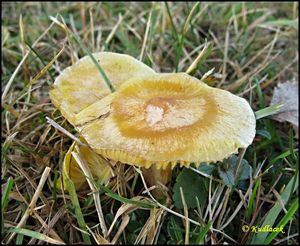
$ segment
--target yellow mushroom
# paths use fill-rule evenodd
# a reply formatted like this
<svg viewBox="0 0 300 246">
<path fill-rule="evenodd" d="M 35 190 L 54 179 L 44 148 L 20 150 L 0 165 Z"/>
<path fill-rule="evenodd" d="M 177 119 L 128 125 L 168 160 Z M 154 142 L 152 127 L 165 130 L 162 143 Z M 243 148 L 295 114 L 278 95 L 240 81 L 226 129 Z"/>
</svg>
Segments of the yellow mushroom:
<svg viewBox="0 0 300 246">
<path fill-rule="evenodd" d="M 213 88 L 195 78 L 184 73 L 168 74 L 158 74 L 144 64 L 129 56 L 107 52 L 93 54 L 100 64 L 116 90 L 114 94 L 110 92 L 96 67 L 89 57 L 84 57 L 74 65 L 64 71 L 56 80 L 50 94 L 52 102 L 56 106 L 96 153 L 113 160 L 149 169 L 143 171 L 149 184 L 154 185 L 158 181 L 167 184 L 171 176 L 171 170 L 178 162 L 182 166 L 188 166 L 192 163 L 198 165 L 202 162 L 215 162 L 223 159 L 238 151 L 238 148 L 244 148 L 251 144 L 255 134 L 255 115 L 246 100 L 221 89 Z M 64 163 L 64 174 L 70 176 L 72 180 L 78 183 L 77 187 L 81 186 L 85 179 L 75 163 L 67 159 Z M 102 175 L 96 171 L 96 175 Z M 96 168 L 95 164 L 90 167 Z M 69 151 L 66 157 L 70 156 Z M 94 152 L 89 149 L 89 153 Z"/>
<path fill-rule="evenodd" d="M 202 162 L 214 162 L 224 159 L 237 152 L 239 148 L 244 148 L 251 144 L 255 135 L 255 127 L 256 123 L 254 113 L 246 100 L 232 94 L 227 91 L 211 87 L 195 78 L 184 73 L 174 74 L 154 74 L 142 77 L 135 77 L 123 83 L 117 91 L 87 107 L 74 117 L 74 125 L 94 151 L 106 157 L 121 162 L 148 168 L 154 164 L 159 169 L 173 168 L 178 162 L 183 166 L 188 166 L 192 163 L 198 165 Z"/>
<path fill-rule="evenodd" d="M 72 124 L 74 124 L 73 120 L 75 115 L 87 107 L 111 93 L 107 87 L 102 77 L 89 56 L 85 56 L 78 61 L 73 65 L 65 69 L 57 78 L 50 93 L 50 97 L 52 102 L 61 112 L 66 119 Z M 130 78 L 153 74 L 155 73 L 152 69 L 143 63 L 128 55 L 109 52 L 101 52 L 92 54 L 100 64 L 115 89 L 118 89 L 123 82 Z M 92 172 L 98 178 L 110 177 L 110 168 L 106 166 L 98 155 L 86 147 L 80 147 L 73 143 L 66 155 L 63 164 L 63 178 L 69 178 L 73 181 L 76 188 L 80 189 L 86 184 L 86 180 L 75 159 L 72 157 L 71 152 L 79 148 L 80 153 L 87 163 Z"/>
<path fill-rule="evenodd" d="M 81 189 L 85 187 L 87 183 L 84 175 L 72 153 L 73 152 L 79 155 L 80 159 L 85 161 L 92 174 L 94 178 L 102 183 L 106 183 L 112 176 L 112 171 L 109 165 L 107 165 L 103 159 L 99 155 L 93 151 L 89 147 L 83 146 L 78 146 L 75 141 L 70 147 L 68 151 L 65 156 L 63 163 L 63 173 L 62 177 L 65 185 L 66 183 L 66 178 L 71 179 L 76 189 Z M 59 185 L 62 189 L 60 182 Z"/>
<path fill-rule="evenodd" d="M 73 125 L 73 121 L 74 115 L 78 113 L 95 102 L 99 100 L 110 93 L 110 91 L 104 81 L 100 73 L 89 56 L 85 56 L 78 61 L 73 65 L 65 69 L 60 76 L 58 76 L 54 83 L 53 88 L 50 92 L 50 97 L 52 102 L 61 112 L 66 119 Z M 109 52 L 101 52 L 92 54 L 100 64 L 115 89 L 118 89 L 123 82 L 130 78 L 153 74 L 155 73 L 150 67 L 128 55 Z"/>
</svg>

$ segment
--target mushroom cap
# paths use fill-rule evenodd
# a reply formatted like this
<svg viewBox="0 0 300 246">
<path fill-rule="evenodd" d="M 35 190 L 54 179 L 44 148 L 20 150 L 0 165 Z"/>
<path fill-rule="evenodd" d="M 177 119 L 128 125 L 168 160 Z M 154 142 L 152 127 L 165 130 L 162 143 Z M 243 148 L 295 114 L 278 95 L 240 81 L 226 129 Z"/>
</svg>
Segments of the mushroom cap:
<svg viewBox="0 0 300 246">
<path fill-rule="evenodd" d="M 150 167 L 153 163 L 159 168 L 166 168 L 169 164 L 173 168 L 178 162 L 182 165 L 196 164 L 214 162 L 221 160 L 237 152 L 239 148 L 244 148 L 251 144 L 255 135 L 255 128 L 256 122 L 254 113 L 246 100 L 234 95 L 227 91 L 211 87 L 195 78 L 184 73 L 174 74 L 154 74 L 140 78 L 136 77 L 128 80 L 120 86 L 119 90 L 102 99 L 83 110 L 74 118 L 75 126 L 90 146 L 98 153 L 108 158 L 130 164 L 139 166 Z"/>
<path fill-rule="evenodd" d="M 60 76 L 57 77 L 54 83 L 53 88 L 50 92 L 50 97 L 53 103 L 61 112 L 68 121 L 73 124 L 73 117 L 82 110 L 110 93 L 110 91 L 100 73 L 89 56 L 85 56 L 79 60 L 73 65 L 65 69 Z M 128 55 L 109 52 L 100 52 L 92 54 L 98 62 L 99 62 L 115 89 L 118 89 L 123 82 L 130 78 L 153 74 L 155 73 L 152 69 L 143 63 Z"/>
<path fill-rule="evenodd" d="M 104 183 L 108 181 L 112 176 L 111 170 L 110 166 L 106 164 L 102 158 L 88 147 L 83 146 L 79 146 L 76 142 L 73 142 L 65 156 L 63 163 L 63 168 L 62 166 L 63 171 L 62 173 L 64 182 L 65 184 L 67 178 L 71 179 L 74 185 L 77 190 L 84 188 L 87 183 L 86 178 L 75 159 L 72 155 L 72 152 L 79 154 L 80 158 L 85 161 L 92 174 L 94 178 Z M 81 138 L 82 142 L 84 140 Z"/>
</svg>

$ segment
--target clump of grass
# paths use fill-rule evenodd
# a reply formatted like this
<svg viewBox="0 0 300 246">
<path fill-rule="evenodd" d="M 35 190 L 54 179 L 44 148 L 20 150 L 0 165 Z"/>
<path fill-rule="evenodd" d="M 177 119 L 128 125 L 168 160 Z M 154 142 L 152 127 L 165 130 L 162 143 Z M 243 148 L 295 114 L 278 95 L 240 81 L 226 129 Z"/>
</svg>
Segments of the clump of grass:
<svg viewBox="0 0 300 246">
<path fill-rule="evenodd" d="M 293 78 L 298 72 L 298 33 L 295 22 L 298 12 L 298 2 L 268 3 L 138 3 L 95 3 L 91 2 L 41 3 L 30 2 L 10 3 L 2 3 L 2 115 L 2 225 L 1 229 L 2 243 L 39 243 L 43 242 L 72 244 L 85 243 L 242 243 L 297 243 L 299 230 L 297 222 L 298 158 L 298 140 L 294 138 L 292 126 L 276 122 L 267 117 L 276 111 L 276 107 L 269 107 L 273 90 L 278 82 Z M 235 162 L 231 159 L 226 162 L 190 170 L 200 177 L 197 182 L 206 192 L 196 200 L 196 207 L 192 208 L 185 187 L 189 187 L 189 183 L 180 183 L 182 192 L 178 196 L 184 204 L 183 208 L 177 206 L 172 197 L 177 176 L 185 171 L 178 167 L 173 171 L 173 178 L 167 192 L 165 201 L 158 201 L 151 197 L 150 187 L 146 187 L 139 170 L 131 166 L 120 165 L 114 170 L 118 175 L 110 180 L 108 186 L 94 184 L 92 190 L 65 193 L 57 188 L 62 161 L 76 133 L 50 102 L 48 92 L 55 78 L 65 68 L 87 53 L 103 50 L 126 53 L 140 59 L 158 72 L 188 72 L 210 84 L 230 91 L 246 98 L 257 113 L 257 135 L 253 143 L 247 150 L 241 151 Z M 242 226 L 267 226 L 284 226 L 285 234 L 275 233 L 256 234 L 250 231 L 242 232 Z M 49 16 L 59 17 L 80 42 L 75 42 L 64 29 L 54 23 Z M 98 197 L 101 201 L 101 207 L 109 234 L 103 233 L 99 217 Z M 228 165 L 233 165 L 234 170 L 243 170 L 243 176 L 235 175 L 228 179 Z M 47 117 L 56 121 L 62 128 L 63 132 L 49 125 Z"/>
</svg>

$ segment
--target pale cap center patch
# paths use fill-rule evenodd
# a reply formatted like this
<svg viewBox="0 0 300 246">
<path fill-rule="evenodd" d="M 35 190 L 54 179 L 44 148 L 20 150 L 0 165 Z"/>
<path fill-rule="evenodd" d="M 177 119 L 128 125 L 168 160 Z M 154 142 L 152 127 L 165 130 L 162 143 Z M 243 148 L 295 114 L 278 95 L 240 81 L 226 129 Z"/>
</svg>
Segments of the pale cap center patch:
<svg viewBox="0 0 300 246">
<path fill-rule="evenodd" d="M 152 126 L 163 119 L 164 109 L 157 106 L 155 106 L 150 104 L 148 105 L 147 105 L 146 109 L 147 115 L 147 119 L 146 117 L 147 122 L 150 127 Z"/>
<path fill-rule="evenodd" d="M 174 128 L 186 126 L 193 124 L 202 118 L 203 114 L 206 110 L 206 103 L 203 98 L 183 99 L 178 99 L 158 97 L 150 99 L 146 104 L 145 111 L 145 119 L 149 127 L 155 130 L 161 131 L 170 128 Z"/>
</svg>

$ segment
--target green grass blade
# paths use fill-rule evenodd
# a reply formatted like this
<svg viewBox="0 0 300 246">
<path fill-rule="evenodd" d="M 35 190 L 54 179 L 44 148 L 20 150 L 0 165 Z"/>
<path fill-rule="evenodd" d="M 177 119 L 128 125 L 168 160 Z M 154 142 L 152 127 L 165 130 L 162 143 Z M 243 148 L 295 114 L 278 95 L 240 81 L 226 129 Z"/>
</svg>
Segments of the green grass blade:
<svg viewBox="0 0 300 246">
<path fill-rule="evenodd" d="M 298 201 L 297 198 L 290 208 L 283 218 L 280 221 L 276 227 L 277 228 L 282 228 L 291 220 L 295 213 L 298 209 Z M 270 244 L 271 242 L 277 235 L 280 231 L 275 232 L 275 231 L 269 235 L 265 241 L 265 244 Z"/>
<path fill-rule="evenodd" d="M 255 113 L 256 120 L 267 117 L 268 116 L 273 115 L 279 112 L 280 108 L 284 105 L 280 104 L 275 104 L 270 106 L 257 111 Z"/>
<path fill-rule="evenodd" d="M 53 239 L 41 233 L 33 231 L 28 229 L 20 228 L 11 228 L 10 227 L 9 232 L 21 234 L 32 238 L 36 238 L 37 239 L 51 244 L 55 244 L 59 245 L 64 244 L 63 242 Z"/>
<path fill-rule="evenodd" d="M 1 202 L 1 212 L 3 213 L 5 210 L 5 208 L 8 202 L 9 195 L 14 183 L 14 181 L 10 176 L 7 181 L 7 184 L 3 192 Z"/>
<path fill-rule="evenodd" d="M 112 84 L 104 71 L 100 65 L 90 51 L 84 45 L 78 35 L 72 32 L 71 31 L 71 36 L 79 45 L 84 52 L 88 55 L 89 55 L 95 65 L 103 78 L 107 86 L 110 90 L 112 92 L 116 91 L 115 90 Z"/>
<path fill-rule="evenodd" d="M 60 14 L 60 16 L 63 21 L 63 23 L 59 21 L 55 18 L 51 16 L 50 15 L 50 19 L 65 30 L 67 34 L 67 36 L 71 38 L 77 42 L 82 50 L 88 55 L 89 55 L 91 59 L 95 65 L 100 74 L 103 78 L 107 86 L 111 92 L 114 92 L 115 90 L 112 84 L 104 71 L 100 65 L 90 51 L 85 46 L 78 35 L 70 30 L 66 25 L 64 20 L 62 16 Z"/>
<path fill-rule="evenodd" d="M 249 200 L 246 216 L 247 221 L 250 221 L 250 218 L 253 213 L 254 205 L 253 207 L 254 202 L 254 198 L 256 197 L 257 190 L 258 188 L 261 184 L 261 179 L 258 179 L 255 184 L 250 198 Z"/>
<path fill-rule="evenodd" d="M 178 72 L 179 58 L 182 52 L 182 45 L 181 40 L 174 24 L 172 16 L 170 11 L 169 6 L 167 2 L 165 2 L 165 4 L 170 21 L 172 30 L 172 34 L 176 43 L 175 45 L 174 43 L 175 53 L 175 72 Z"/>
<path fill-rule="evenodd" d="M 26 44 L 29 48 L 37 57 L 42 63 L 45 68 L 47 65 L 47 64 L 39 53 L 26 41 L 25 44 L 26 42 Z M 55 79 L 52 74 L 50 70 L 47 70 L 47 73 L 48 71 L 50 78 L 51 76 L 52 81 L 55 81 Z"/>
<path fill-rule="evenodd" d="M 267 167 L 271 166 L 273 164 L 277 161 L 285 158 L 291 155 L 291 151 L 289 150 L 286 151 L 272 159 L 269 163 Z"/>
<path fill-rule="evenodd" d="M 9 195 L 12 189 L 14 182 L 14 181 L 10 176 L 7 181 L 7 183 L 2 194 L 1 203 L 1 234 L 3 237 L 4 229 L 4 215 L 5 209 L 9 199 Z"/>
<path fill-rule="evenodd" d="M 291 27 L 292 27 L 298 30 L 298 18 L 293 20 L 289 19 L 282 19 L 271 21 L 266 22 L 261 25 L 271 26 L 280 27 L 286 26 Z"/>
<path fill-rule="evenodd" d="M 16 239 L 16 245 L 22 245 L 23 243 L 24 235 L 22 234 L 17 234 Z"/>
<path fill-rule="evenodd" d="M 196 244 L 204 244 L 204 242 L 205 236 L 206 236 L 208 232 L 211 227 L 212 223 L 212 221 L 209 221 L 207 225 L 202 229 L 199 235 L 196 240 Z"/>
<path fill-rule="evenodd" d="M 134 40 L 130 40 L 127 33 L 124 31 L 124 27 L 121 25 L 116 32 L 116 36 L 120 41 L 129 54 L 135 57 L 138 55 L 138 49 L 135 42 L 132 41 Z"/>
<path fill-rule="evenodd" d="M 104 190 L 105 194 L 110 197 L 123 203 L 133 204 L 138 205 L 141 207 L 146 208 L 155 208 L 155 205 L 146 202 L 140 201 L 135 200 L 122 197 L 112 191 L 108 188 L 98 183 L 97 184 L 98 188 Z"/>
<path fill-rule="evenodd" d="M 80 206 L 79 201 L 77 196 L 75 187 L 72 181 L 67 177 L 66 177 L 65 181 L 65 185 L 67 190 L 69 193 L 71 201 L 74 207 L 77 220 L 79 227 L 84 231 L 86 231 L 86 225 Z M 90 238 L 89 238 L 88 234 L 81 232 L 83 239 L 87 244 L 91 244 Z"/>
<path fill-rule="evenodd" d="M 170 11 L 169 6 L 167 2 L 165 2 L 165 4 L 167 11 L 170 21 L 172 29 L 172 33 L 178 44 L 180 43 L 180 39 L 178 33 L 174 24 L 172 16 Z"/>
<path fill-rule="evenodd" d="M 273 207 L 269 211 L 264 221 L 260 227 L 268 226 L 272 228 L 277 218 L 282 210 L 282 207 L 278 200 Z M 289 199 L 291 194 L 298 188 L 298 179 L 296 174 L 289 182 L 285 189 L 284 190 L 281 195 L 281 196 L 282 201 L 285 205 Z M 251 244 L 260 244 L 264 243 L 268 235 L 268 232 L 262 232 L 264 233 L 260 233 L 256 234 L 252 237 Z"/>
<path fill-rule="evenodd" d="M 174 244 L 182 244 L 184 240 L 183 239 L 183 231 L 173 217 L 171 217 L 170 220 L 168 228 L 168 232 Z"/>
</svg>

